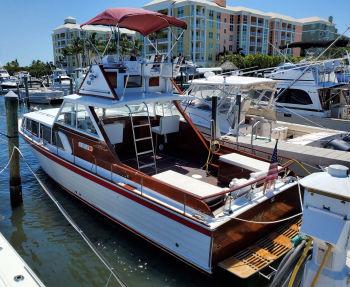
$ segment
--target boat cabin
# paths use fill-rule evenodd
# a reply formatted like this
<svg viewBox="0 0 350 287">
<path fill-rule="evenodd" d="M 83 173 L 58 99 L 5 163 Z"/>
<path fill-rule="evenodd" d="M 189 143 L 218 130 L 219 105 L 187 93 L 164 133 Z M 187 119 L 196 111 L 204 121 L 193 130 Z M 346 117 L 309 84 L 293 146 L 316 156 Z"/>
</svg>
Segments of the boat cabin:
<svg viewBox="0 0 350 287">
<path fill-rule="evenodd" d="M 294 110 L 302 115 L 348 119 L 350 118 L 349 91 L 348 84 L 339 82 L 337 78 L 336 71 L 340 65 L 339 61 L 332 60 L 315 63 L 306 63 L 295 65 L 286 64 L 277 68 L 272 72 L 265 76 L 278 81 L 276 97 L 276 104 L 280 112 L 288 113 L 288 109 Z"/>
</svg>

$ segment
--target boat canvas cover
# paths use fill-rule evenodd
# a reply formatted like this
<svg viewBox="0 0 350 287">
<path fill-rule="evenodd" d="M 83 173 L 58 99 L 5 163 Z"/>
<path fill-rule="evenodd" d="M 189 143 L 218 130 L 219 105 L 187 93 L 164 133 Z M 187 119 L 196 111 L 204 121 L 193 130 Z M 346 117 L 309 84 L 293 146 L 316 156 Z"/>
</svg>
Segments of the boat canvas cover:
<svg viewBox="0 0 350 287">
<path fill-rule="evenodd" d="M 191 87 L 198 86 L 223 86 L 235 88 L 242 90 L 250 90 L 254 89 L 269 90 L 276 90 L 277 81 L 271 79 L 254 77 L 234 76 L 223 76 L 217 75 L 219 76 L 212 76 L 205 78 L 200 79 L 196 79 L 191 82 Z"/>
<path fill-rule="evenodd" d="M 121 28 L 126 28 L 131 30 L 136 31 L 145 36 L 168 27 L 173 26 L 184 29 L 188 28 L 186 22 L 180 20 L 174 17 L 168 16 L 160 13 L 139 8 L 109 8 L 90 20 L 82 24 L 81 27 L 85 25 L 96 25 L 117 26 Z"/>
</svg>

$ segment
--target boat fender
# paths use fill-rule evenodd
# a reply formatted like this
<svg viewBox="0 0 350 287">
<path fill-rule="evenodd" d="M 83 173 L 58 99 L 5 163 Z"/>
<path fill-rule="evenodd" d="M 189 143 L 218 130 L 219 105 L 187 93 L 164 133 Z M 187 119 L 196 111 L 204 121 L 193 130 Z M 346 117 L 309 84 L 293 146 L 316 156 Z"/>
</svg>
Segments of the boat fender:
<svg viewBox="0 0 350 287">
<path fill-rule="evenodd" d="M 325 146 L 325 148 L 328 148 L 336 150 L 345 151 L 350 151 L 350 143 L 347 142 L 343 140 L 339 139 L 332 139 L 332 140 L 328 142 Z"/>
</svg>

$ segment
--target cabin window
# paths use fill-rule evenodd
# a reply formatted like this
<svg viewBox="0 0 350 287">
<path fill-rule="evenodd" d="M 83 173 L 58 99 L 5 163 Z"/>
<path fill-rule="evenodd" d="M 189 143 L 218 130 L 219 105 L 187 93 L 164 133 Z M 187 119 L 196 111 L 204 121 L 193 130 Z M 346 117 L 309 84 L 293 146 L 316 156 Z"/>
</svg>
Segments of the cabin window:
<svg viewBox="0 0 350 287">
<path fill-rule="evenodd" d="M 47 126 L 41 124 L 40 127 L 41 130 L 40 135 L 44 143 L 51 143 L 51 128 Z"/>
<path fill-rule="evenodd" d="M 159 86 L 159 77 L 151 77 L 149 80 L 149 86 L 151 87 L 155 86 Z"/>
<path fill-rule="evenodd" d="M 61 124 L 67 125 L 75 128 L 76 126 L 76 117 L 75 104 L 69 103 L 65 103 L 61 110 L 61 111 L 57 119 L 57 122 Z"/>
<path fill-rule="evenodd" d="M 138 75 L 131 75 L 127 76 L 124 76 L 124 82 L 127 88 L 141 87 L 142 85 L 142 77 Z"/>
<path fill-rule="evenodd" d="M 90 134 L 97 135 L 97 132 L 95 128 L 88 112 L 87 111 L 85 106 L 83 105 L 79 105 L 78 103 L 77 108 L 77 129 L 88 133 Z"/>
<path fill-rule="evenodd" d="M 282 89 L 275 95 L 281 94 L 281 95 L 277 100 L 278 103 L 296 104 L 299 105 L 308 105 L 312 104 L 312 101 L 310 97 L 307 92 L 299 89 L 288 89 L 284 91 L 284 89 Z M 280 93 L 284 92 L 283 93 L 283 94 Z"/>
<path fill-rule="evenodd" d="M 58 134 L 58 131 L 55 131 L 53 134 L 52 141 L 53 145 L 54 145 L 63 150 L 64 148 L 61 140 Z"/>
<path fill-rule="evenodd" d="M 39 134 L 39 123 L 30 119 L 27 119 L 26 122 L 26 130 L 33 134 L 33 135 L 38 136 Z"/>
</svg>

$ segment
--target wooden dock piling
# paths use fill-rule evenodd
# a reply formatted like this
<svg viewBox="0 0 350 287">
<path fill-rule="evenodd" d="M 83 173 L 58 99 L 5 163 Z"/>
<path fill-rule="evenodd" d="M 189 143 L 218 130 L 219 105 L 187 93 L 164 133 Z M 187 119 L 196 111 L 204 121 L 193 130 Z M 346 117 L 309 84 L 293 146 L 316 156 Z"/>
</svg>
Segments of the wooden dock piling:
<svg viewBox="0 0 350 287">
<path fill-rule="evenodd" d="M 24 76 L 25 93 L 25 97 L 24 101 L 27 107 L 29 107 L 29 94 L 28 81 L 28 77 L 26 76 Z"/>
<path fill-rule="evenodd" d="M 73 94 L 73 80 L 71 76 L 70 78 L 70 92 L 69 90 L 70 94 Z"/>
<path fill-rule="evenodd" d="M 19 148 L 18 122 L 18 96 L 14 92 L 10 91 L 4 97 L 5 101 L 6 115 L 7 125 L 8 147 L 8 153 L 10 158 L 13 151 L 12 159 L 9 165 L 10 197 L 12 207 L 16 207 L 22 204 L 23 201 L 22 196 L 22 190 L 20 173 L 19 154 L 16 150 L 13 152 L 14 148 L 15 147 Z"/>
</svg>

